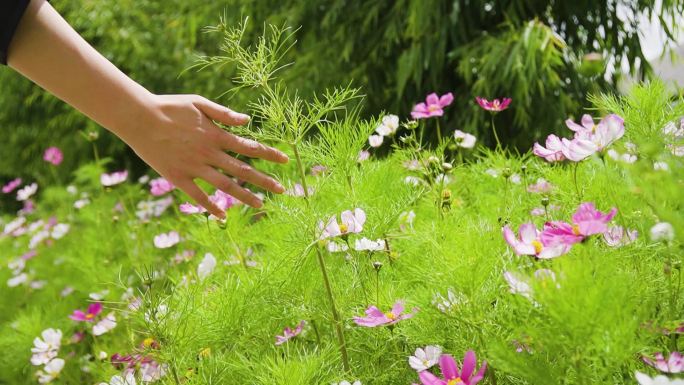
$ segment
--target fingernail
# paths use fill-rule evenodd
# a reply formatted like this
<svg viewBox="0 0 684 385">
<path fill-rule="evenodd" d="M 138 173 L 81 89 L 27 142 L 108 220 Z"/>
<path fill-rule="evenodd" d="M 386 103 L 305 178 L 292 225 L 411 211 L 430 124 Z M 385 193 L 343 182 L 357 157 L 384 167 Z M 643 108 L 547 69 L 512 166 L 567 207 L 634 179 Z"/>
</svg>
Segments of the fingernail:
<svg viewBox="0 0 684 385">
<path fill-rule="evenodd" d="M 276 182 L 275 183 L 275 189 L 279 192 L 281 193 L 285 191 L 284 185 L 283 187 L 280 183 Z"/>
</svg>

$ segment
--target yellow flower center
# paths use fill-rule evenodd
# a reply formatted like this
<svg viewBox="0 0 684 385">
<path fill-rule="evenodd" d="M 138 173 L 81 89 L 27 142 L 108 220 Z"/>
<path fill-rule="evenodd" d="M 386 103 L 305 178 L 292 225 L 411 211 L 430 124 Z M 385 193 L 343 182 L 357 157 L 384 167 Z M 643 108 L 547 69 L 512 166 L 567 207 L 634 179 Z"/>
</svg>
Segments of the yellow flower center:
<svg viewBox="0 0 684 385">
<path fill-rule="evenodd" d="M 393 321 L 396 320 L 397 316 L 392 312 L 389 312 L 384 315 L 389 319 Z"/>
<path fill-rule="evenodd" d="M 143 339 L 143 345 L 144 347 L 149 348 L 154 343 L 154 339 L 150 337 Z"/>
<path fill-rule="evenodd" d="M 578 235 L 578 236 L 582 234 L 581 233 L 578 225 L 576 224 L 575 223 L 572 227 L 573 234 Z"/>
<path fill-rule="evenodd" d="M 211 354 L 211 348 L 208 347 L 203 349 L 199 352 L 199 357 L 209 357 Z"/>
<path fill-rule="evenodd" d="M 454 378 L 456 379 L 452 379 L 447 382 L 447 385 L 453 385 L 463 383 L 463 381 L 459 378 Z"/>
<path fill-rule="evenodd" d="M 541 253 L 543 247 L 542 243 L 536 240 L 535 240 L 531 242 L 534 247 L 536 255 L 537 254 Z"/>
<path fill-rule="evenodd" d="M 429 105 L 428 107 L 428 111 L 433 112 L 434 112 L 441 109 L 439 105 Z"/>
<path fill-rule="evenodd" d="M 94 318 L 95 316 L 95 315 L 91 313 L 87 313 L 89 314 L 86 314 L 85 318 L 89 320 Z"/>
<path fill-rule="evenodd" d="M 348 232 L 348 226 L 345 224 L 340 224 L 339 227 L 342 234 L 343 232 L 343 234 Z"/>
</svg>

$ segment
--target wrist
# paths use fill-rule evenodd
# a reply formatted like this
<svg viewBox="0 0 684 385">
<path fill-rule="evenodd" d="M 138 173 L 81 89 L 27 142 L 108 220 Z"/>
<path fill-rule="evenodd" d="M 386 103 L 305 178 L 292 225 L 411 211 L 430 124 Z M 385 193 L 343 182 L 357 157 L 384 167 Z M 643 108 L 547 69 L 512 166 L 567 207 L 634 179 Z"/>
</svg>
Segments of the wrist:
<svg viewBox="0 0 684 385">
<path fill-rule="evenodd" d="M 157 101 L 158 96 L 140 86 L 131 96 L 128 100 L 122 100 L 118 106 L 113 106 L 112 116 L 114 117 L 112 124 L 107 128 L 113 133 L 130 145 L 132 139 L 140 134 L 140 130 L 147 126 L 156 114 L 158 102 Z"/>
</svg>

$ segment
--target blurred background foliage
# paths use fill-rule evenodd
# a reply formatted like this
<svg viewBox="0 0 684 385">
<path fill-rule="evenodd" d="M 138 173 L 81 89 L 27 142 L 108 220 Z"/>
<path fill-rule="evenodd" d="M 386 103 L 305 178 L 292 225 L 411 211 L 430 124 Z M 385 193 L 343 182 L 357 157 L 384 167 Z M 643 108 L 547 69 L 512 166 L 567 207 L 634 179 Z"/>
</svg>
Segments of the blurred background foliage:
<svg viewBox="0 0 684 385">
<path fill-rule="evenodd" d="M 247 91 L 228 95 L 224 92 L 231 88 L 231 68 L 211 68 L 204 71 L 183 71 L 195 64 L 197 56 L 217 54 L 221 36 L 203 33 L 203 27 L 217 24 L 222 14 L 229 23 L 251 18 L 246 36 L 259 36 L 264 22 L 301 27 L 297 35 L 298 43 L 289 54 L 294 65 L 281 73 L 286 83 L 304 96 L 323 88 L 352 82 L 366 94 L 364 114 L 393 113 L 406 117 L 412 106 L 430 92 L 453 92 L 457 100 L 448 110 L 449 130 L 458 129 L 475 133 L 484 142 L 491 145 L 489 116 L 478 109 L 473 97 L 513 97 L 512 109 L 497 115 L 497 127 L 504 142 L 523 151 L 530 149 L 532 141 L 561 128 L 563 119 L 581 114 L 588 92 L 614 91 L 620 71 L 609 72 L 612 63 L 628 63 L 635 77 L 649 74 L 638 36 L 639 14 L 658 16 L 667 35 L 674 40 L 675 15 L 684 12 L 684 0 L 645 1 L 536 0 L 380 0 L 376 1 L 352 0 L 307 1 L 299 0 L 171 0 L 162 2 L 150 0 L 52 0 L 52 4 L 93 45 L 130 76 L 155 93 L 198 93 L 240 109 L 252 95 Z M 45 148 L 54 144 L 65 151 L 65 163 L 58 169 L 63 182 L 78 165 L 94 158 L 92 146 L 86 138 L 88 132 L 100 133 L 95 143 L 100 155 L 114 158 L 116 165 L 139 171 L 145 167 L 123 143 L 78 113 L 6 68 L 0 70 L 0 126 L 4 130 L 0 148 L 0 182 L 16 176 L 51 178 L 51 173 L 41 156 Z"/>
</svg>

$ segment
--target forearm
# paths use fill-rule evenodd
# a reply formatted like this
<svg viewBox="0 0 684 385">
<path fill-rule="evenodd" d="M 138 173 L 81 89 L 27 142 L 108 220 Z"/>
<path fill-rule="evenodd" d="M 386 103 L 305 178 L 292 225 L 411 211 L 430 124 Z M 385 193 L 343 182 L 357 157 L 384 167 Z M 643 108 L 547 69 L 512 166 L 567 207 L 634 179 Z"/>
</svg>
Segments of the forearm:
<svg viewBox="0 0 684 385">
<path fill-rule="evenodd" d="M 8 65 L 128 142 L 127 122 L 140 117 L 151 97 L 148 91 L 125 75 L 92 47 L 44 0 L 32 0 L 19 26 L 9 49 Z"/>
</svg>

